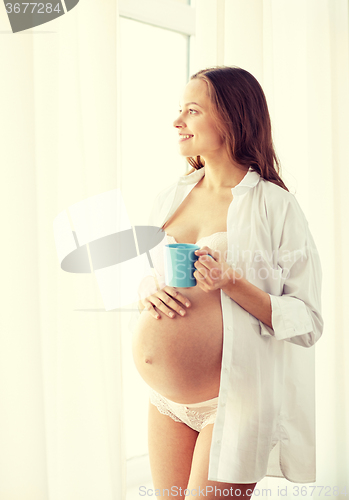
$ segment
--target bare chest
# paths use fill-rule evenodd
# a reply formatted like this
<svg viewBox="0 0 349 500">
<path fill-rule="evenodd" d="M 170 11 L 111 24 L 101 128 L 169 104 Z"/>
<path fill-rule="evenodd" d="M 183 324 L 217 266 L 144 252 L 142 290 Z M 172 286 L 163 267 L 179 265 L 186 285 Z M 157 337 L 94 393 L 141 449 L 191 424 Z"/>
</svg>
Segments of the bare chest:
<svg viewBox="0 0 349 500">
<path fill-rule="evenodd" d="M 227 217 L 228 209 L 233 199 L 233 196 L 230 189 L 224 190 L 221 194 L 217 195 L 208 194 L 206 190 L 194 187 L 192 190 L 175 212 L 165 224 L 164 229 L 166 233 L 174 237 L 177 242 L 195 243 L 202 238 L 218 232 L 227 232 Z"/>
</svg>

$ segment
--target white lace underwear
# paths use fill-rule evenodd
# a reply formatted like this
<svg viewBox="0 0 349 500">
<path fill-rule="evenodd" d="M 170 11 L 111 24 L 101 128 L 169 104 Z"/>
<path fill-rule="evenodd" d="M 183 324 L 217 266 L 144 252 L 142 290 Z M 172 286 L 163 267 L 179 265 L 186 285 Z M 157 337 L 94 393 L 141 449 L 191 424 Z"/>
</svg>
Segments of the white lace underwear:
<svg viewBox="0 0 349 500">
<path fill-rule="evenodd" d="M 218 403 L 218 397 L 203 402 L 191 404 L 182 404 L 176 403 L 166 398 L 152 389 L 151 388 L 149 393 L 150 397 L 150 402 L 155 406 L 156 406 L 160 413 L 171 417 L 174 421 L 184 423 L 199 433 L 206 425 L 214 423 L 216 418 Z"/>
</svg>

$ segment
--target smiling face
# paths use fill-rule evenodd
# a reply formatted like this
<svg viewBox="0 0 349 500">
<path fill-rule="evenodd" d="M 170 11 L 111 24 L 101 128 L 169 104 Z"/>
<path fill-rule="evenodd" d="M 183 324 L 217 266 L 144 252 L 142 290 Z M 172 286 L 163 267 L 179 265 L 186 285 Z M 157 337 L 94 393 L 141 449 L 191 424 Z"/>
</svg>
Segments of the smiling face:
<svg viewBox="0 0 349 500">
<path fill-rule="evenodd" d="M 204 158 L 208 158 L 222 152 L 223 144 L 223 140 L 217 128 L 212 111 L 212 105 L 207 90 L 207 84 L 202 80 L 197 78 L 189 81 L 184 90 L 180 104 L 180 113 L 178 118 L 174 121 L 173 126 L 177 128 L 179 135 L 179 142 L 180 154 L 187 157 L 194 157 L 199 155 Z"/>
</svg>

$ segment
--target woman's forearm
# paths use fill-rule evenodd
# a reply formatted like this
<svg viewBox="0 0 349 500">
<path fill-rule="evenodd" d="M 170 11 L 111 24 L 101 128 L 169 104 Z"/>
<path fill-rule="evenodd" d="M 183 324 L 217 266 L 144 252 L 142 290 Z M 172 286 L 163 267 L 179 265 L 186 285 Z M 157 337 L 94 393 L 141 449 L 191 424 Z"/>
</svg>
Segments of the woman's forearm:
<svg viewBox="0 0 349 500">
<path fill-rule="evenodd" d="M 231 269 L 230 277 L 226 286 L 222 287 L 222 290 L 237 303 L 243 308 L 262 322 L 269 327 L 272 328 L 272 323 L 271 319 L 272 313 L 271 303 L 269 294 L 249 282 L 235 271 Z"/>
</svg>

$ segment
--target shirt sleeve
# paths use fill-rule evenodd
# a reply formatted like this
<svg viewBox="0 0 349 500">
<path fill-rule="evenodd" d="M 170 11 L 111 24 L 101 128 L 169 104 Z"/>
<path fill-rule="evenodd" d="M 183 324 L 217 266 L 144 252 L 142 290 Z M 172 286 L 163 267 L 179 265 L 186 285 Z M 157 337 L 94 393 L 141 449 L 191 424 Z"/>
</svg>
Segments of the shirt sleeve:
<svg viewBox="0 0 349 500">
<path fill-rule="evenodd" d="M 310 347 L 318 341 L 323 331 L 323 319 L 321 313 L 321 298 L 322 270 L 318 252 L 314 241 L 309 229 L 307 221 L 295 197 L 293 201 L 288 204 L 281 229 L 281 239 L 277 256 L 278 267 L 280 272 L 283 285 L 283 290 L 280 296 L 269 294 L 271 302 L 272 314 L 272 329 L 260 321 L 261 331 L 261 336 L 272 336 L 277 340 L 284 340 L 305 347 Z"/>
</svg>

